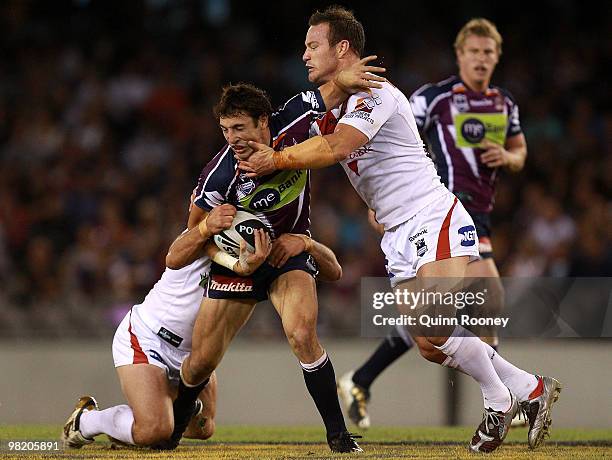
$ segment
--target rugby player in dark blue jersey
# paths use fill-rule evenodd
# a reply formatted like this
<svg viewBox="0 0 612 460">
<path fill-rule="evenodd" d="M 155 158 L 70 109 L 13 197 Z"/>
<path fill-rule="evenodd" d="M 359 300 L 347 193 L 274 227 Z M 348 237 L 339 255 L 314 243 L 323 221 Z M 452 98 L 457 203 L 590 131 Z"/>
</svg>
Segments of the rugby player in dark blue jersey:
<svg viewBox="0 0 612 460">
<path fill-rule="evenodd" d="M 195 191 L 189 219 L 189 231 L 176 240 L 170 249 L 176 268 L 189 263 L 201 254 L 202 247 L 212 234 L 206 223 L 207 214 L 217 207 L 222 215 L 223 227 L 228 229 L 237 208 L 246 210 L 260 217 L 274 241 L 272 258 L 250 276 L 238 276 L 235 261 L 227 261 L 227 254 L 219 252 L 214 256 L 206 291 L 194 329 L 192 352 L 183 363 L 178 396 L 174 404 L 175 428 L 172 438 L 166 447 L 172 448 L 176 446 L 194 408 L 194 401 L 221 360 L 229 344 L 250 316 L 257 302 L 269 298 L 280 316 L 285 334 L 302 368 L 306 385 L 325 424 L 329 446 L 335 452 L 362 451 L 346 428 L 336 393 L 334 369 L 328 355 L 319 342 L 316 330 L 317 311 L 315 276 L 318 270 L 311 252 L 318 248 L 309 236 L 309 170 L 280 171 L 261 178 L 250 178 L 237 169 L 236 154 L 249 153 L 248 141 L 260 142 L 279 150 L 309 138 L 313 123 L 328 110 L 339 105 L 352 93 L 379 85 L 375 82 L 385 80 L 368 72 L 381 72 L 385 69 L 365 65 L 372 57 L 363 59 L 344 74 L 313 91 L 304 92 L 291 99 L 278 111 L 274 113 L 265 92 L 246 84 L 231 85 L 225 88 L 215 112 L 227 144 L 204 168 Z"/>
</svg>

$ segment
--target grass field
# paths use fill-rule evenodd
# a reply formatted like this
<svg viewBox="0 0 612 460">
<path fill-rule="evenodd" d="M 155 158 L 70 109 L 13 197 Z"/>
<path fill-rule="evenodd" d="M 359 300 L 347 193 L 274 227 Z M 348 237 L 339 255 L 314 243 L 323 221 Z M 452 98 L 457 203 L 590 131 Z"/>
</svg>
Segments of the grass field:
<svg viewBox="0 0 612 460">
<path fill-rule="evenodd" d="M 93 444 L 81 449 L 48 453 L 29 452 L 15 453 L 7 451 L 8 441 L 23 440 L 57 440 L 61 427 L 52 425 L 24 426 L 0 425 L 0 458 L 12 458 L 16 459 L 33 458 L 134 459 L 138 458 L 183 459 L 193 458 L 220 459 L 292 459 L 347 458 L 347 455 L 331 455 L 326 444 L 322 443 L 324 433 L 320 427 L 220 426 L 210 441 L 184 441 L 175 452 L 154 452 L 142 449 L 113 450 L 106 438 L 101 437 Z M 366 432 L 361 443 L 365 453 L 353 456 L 359 458 L 409 458 L 452 459 L 475 458 L 467 450 L 467 441 L 472 436 L 473 427 L 445 428 L 417 428 L 379 427 Z M 553 429 L 551 438 L 537 451 L 529 451 L 526 442 L 526 428 L 515 428 L 509 433 L 506 443 L 490 458 L 528 459 L 569 458 L 575 459 L 612 458 L 612 430 Z"/>
</svg>

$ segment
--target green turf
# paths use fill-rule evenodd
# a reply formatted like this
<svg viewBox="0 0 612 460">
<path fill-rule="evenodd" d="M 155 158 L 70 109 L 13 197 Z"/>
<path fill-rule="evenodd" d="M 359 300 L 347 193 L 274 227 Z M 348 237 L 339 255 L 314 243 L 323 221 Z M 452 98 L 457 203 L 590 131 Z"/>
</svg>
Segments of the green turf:
<svg viewBox="0 0 612 460">
<path fill-rule="evenodd" d="M 100 437 L 95 443 L 80 450 L 70 450 L 54 454 L 26 453 L 12 455 L 6 450 L 7 440 L 57 440 L 61 427 L 56 425 L 0 425 L 0 457 L 20 459 L 80 458 L 131 459 L 143 458 L 178 459 L 182 460 L 190 458 L 233 459 L 252 458 L 256 459 L 301 458 L 315 459 L 333 457 L 324 443 L 324 433 L 320 427 L 308 426 L 219 426 L 212 439 L 205 441 L 185 440 L 179 449 L 173 452 L 156 453 L 146 450 L 112 450 L 106 438 Z M 467 443 L 473 432 L 473 427 L 378 427 L 365 432 L 361 443 L 366 452 L 357 458 L 444 458 L 471 459 L 476 458 L 467 452 Z M 506 442 L 496 453 L 487 457 L 540 460 L 551 458 L 594 459 L 612 458 L 612 429 L 553 429 L 551 438 L 535 452 L 528 449 L 526 443 L 526 428 L 511 429 Z"/>
<path fill-rule="evenodd" d="M 316 426 L 244 426 L 238 425 L 222 426 L 218 425 L 213 440 L 217 442 L 238 443 L 319 443 L 324 435 L 323 428 Z M 473 434 L 473 427 L 376 427 L 362 433 L 365 442 L 384 443 L 413 442 L 463 442 Z M 0 425 L 0 440 L 19 439 L 54 439 L 59 436 L 61 427 L 56 425 Z M 592 443 L 598 441 L 612 443 L 612 429 L 578 429 L 556 428 L 552 426 L 551 440 L 558 442 L 577 442 Z M 526 436 L 526 428 L 513 428 L 506 439 L 511 442 L 523 442 Z"/>
</svg>

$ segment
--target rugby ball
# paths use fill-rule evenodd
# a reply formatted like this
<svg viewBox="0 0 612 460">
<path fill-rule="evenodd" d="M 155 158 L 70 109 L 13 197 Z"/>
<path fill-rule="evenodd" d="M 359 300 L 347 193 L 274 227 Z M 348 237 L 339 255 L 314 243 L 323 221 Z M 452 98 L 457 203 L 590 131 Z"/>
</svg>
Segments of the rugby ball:
<svg viewBox="0 0 612 460">
<path fill-rule="evenodd" d="M 245 240 L 247 247 L 250 251 L 255 251 L 254 230 L 259 229 L 263 229 L 267 231 L 265 224 L 256 216 L 248 212 L 238 210 L 233 220 L 232 225 L 229 229 L 223 231 L 218 234 L 214 235 L 214 240 L 217 246 L 223 251 L 235 257 L 239 257 L 241 240 Z"/>
</svg>

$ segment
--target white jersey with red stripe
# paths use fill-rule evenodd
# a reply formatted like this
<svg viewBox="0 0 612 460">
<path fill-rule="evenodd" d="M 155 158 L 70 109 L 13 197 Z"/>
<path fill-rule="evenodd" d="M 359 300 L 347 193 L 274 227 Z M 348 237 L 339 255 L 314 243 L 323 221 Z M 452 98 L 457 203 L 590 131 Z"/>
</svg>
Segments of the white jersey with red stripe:
<svg viewBox="0 0 612 460">
<path fill-rule="evenodd" d="M 192 329 L 203 297 L 204 289 L 201 285 L 206 281 L 210 267 L 210 258 L 203 257 L 178 270 L 166 268 L 160 279 L 149 292 L 142 303 L 134 306 L 132 310 L 138 315 L 149 329 L 168 343 L 181 350 L 189 351 L 191 347 Z"/>
<path fill-rule="evenodd" d="M 352 184 L 369 208 L 375 210 L 377 220 L 388 230 L 410 219 L 429 204 L 449 192 L 440 180 L 433 163 L 426 153 L 408 100 L 404 94 L 390 83 L 384 82 L 382 88 L 356 94 L 348 99 L 345 112 L 337 122 L 355 127 L 368 138 L 368 142 L 361 148 L 351 153 L 342 165 Z"/>
</svg>

